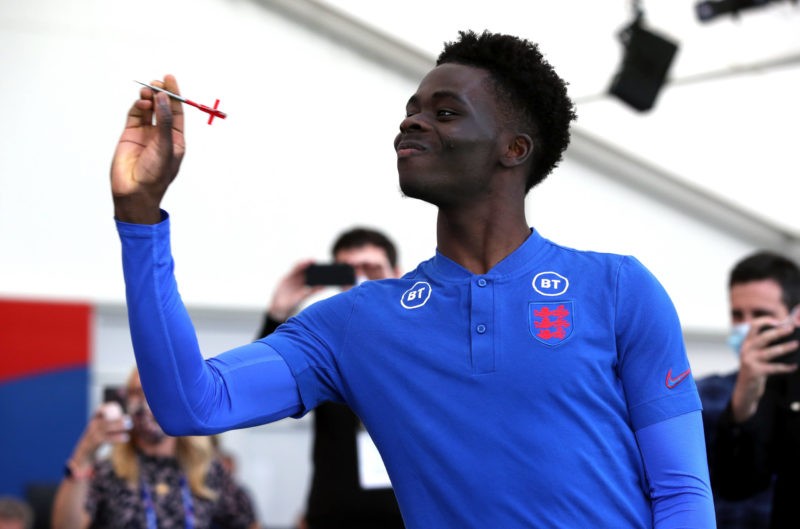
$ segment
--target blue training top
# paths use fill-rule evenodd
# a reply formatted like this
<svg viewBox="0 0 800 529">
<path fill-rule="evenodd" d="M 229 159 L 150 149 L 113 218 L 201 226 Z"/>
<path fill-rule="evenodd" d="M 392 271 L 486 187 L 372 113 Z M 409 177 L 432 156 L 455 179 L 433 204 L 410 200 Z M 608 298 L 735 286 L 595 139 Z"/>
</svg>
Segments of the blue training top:
<svg viewBox="0 0 800 529">
<path fill-rule="evenodd" d="M 119 223 L 133 341 L 145 391 L 160 423 L 171 433 L 208 433 L 303 414 L 324 400 L 344 401 L 359 415 L 383 455 L 408 529 L 514 527 L 714 528 L 698 395 L 689 369 L 677 314 L 662 287 L 640 263 L 631 257 L 572 250 L 555 245 L 534 231 L 525 243 L 486 274 L 476 276 L 439 253 L 399 280 L 370 281 L 345 293 L 314 304 L 266 338 L 204 362 L 174 282 L 167 220 L 154 227 Z"/>
</svg>

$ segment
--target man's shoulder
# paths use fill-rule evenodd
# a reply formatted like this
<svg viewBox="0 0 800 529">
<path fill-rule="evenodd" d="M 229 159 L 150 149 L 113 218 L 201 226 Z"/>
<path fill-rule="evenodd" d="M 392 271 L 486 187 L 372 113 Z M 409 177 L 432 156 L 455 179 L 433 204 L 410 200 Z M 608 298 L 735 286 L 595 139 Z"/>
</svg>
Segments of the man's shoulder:
<svg viewBox="0 0 800 529">
<path fill-rule="evenodd" d="M 550 251 L 553 259 L 557 260 L 570 268 L 579 270 L 588 277 L 604 278 L 608 280 L 622 280 L 627 283 L 648 282 L 657 281 L 651 270 L 634 255 L 594 249 L 578 248 L 558 243 L 542 237 L 543 243 Z"/>
</svg>

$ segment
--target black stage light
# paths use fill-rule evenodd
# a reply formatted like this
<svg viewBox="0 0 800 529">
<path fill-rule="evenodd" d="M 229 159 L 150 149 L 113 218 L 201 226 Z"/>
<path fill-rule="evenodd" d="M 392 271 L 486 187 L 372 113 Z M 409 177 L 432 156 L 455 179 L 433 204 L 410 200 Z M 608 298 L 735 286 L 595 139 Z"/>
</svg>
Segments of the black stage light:
<svg viewBox="0 0 800 529">
<path fill-rule="evenodd" d="M 636 17 L 632 24 L 619 33 L 619 37 L 624 47 L 624 55 L 620 69 L 613 77 L 609 93 L 617 97 L 640 112 L 652 109 L 657 96 L 666 80 L 667 73 L 678 49 L 678 45 L 664 37 L 644 28 L 641 15 Z"/>
<path fill-rule="evenodd" d="M 736 17 L 740 11 L 765 6 L 765 5 L 780 0 L 708 0 L 702 1 L 696 3 L 695 8 L 698 19 L 702 22 L 706 22 L 721 15 L 730 14 Z M 790 0 L 795 4 L 798 0 Z"/>
</svg>

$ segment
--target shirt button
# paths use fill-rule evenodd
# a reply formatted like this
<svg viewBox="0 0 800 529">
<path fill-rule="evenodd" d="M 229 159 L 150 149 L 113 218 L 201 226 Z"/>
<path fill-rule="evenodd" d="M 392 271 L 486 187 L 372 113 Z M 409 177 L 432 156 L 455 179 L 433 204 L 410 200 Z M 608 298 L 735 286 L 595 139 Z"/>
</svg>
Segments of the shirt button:
<svg viewBox="0 0 800 529">
<path fill-rule="evenodd" d="M 486 326 L 483 324 L 479 324 L 478 326 L 477 324 L 476 331 L 480 334 L 482 334 L 486 332 Z"/>
<path fill-rule="evenodd" d="M 480 287 L 484 287 L 488 284 L 487 283 L 486 279 L 482 278 L 479 278 L 477 281 L 478 286 Z"/>
</svg>

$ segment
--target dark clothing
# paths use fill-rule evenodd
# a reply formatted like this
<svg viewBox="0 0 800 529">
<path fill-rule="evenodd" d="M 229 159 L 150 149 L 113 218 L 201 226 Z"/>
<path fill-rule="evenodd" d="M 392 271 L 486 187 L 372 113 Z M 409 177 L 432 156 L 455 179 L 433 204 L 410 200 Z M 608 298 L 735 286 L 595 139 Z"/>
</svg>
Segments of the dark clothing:
<svg viewBox="0 0 800 529">
<path fill-rule="evenodd" d="M 389 488 L 365 489 L 360 486 L 356 443 L 358 431 L 363 429 L 357 416 L 344 404 L 326 402 L 314 408 L 313 445 L 313 475 L 305 515 L 309 529 L 400 529 L 404 527 L 393 489 Z M 266 315 L 258 338 L 271 334 L 281 323 Z"/>
<path fill-rule="evenodd" d="M 733 500 L 722 498 L 717 490 L 715 481 L 712 475 L 712 491 L 714 495 L 717 529 L 764 529 L 768 526 L 772 501 L 772 493 L 771 486 L 751 497 L 745 499 Z M 721 415 L 729 403 L 738 372 L 734 372 L 726 375 L 711 375 L 698 380 L 697 386 L 703 406 L 703 418 L 706 443 L 710 464 L 713 455 L 716 437 L 717 423 Z"/>
<path fill-rule="evenodd" d="M 717 440 L 713 454 L 712 480 L 721 496 L 730 499 L 747 498 L 773 485 L 772 515 L 768 528 L 777 529 L 800 527 L 800 432 L 800 374 L 774 375 L 768 379 L 764 395 L 754 416 L 744 423 L 735 424 L 729 404 L 723 412 L 717 425 Z"/>
<path fill-rule="evenodd" d="M 147 527 L 146 503 L 138 486 L 134 488 L 117 476 L 110 461 L 104 460 L 96 464 L 87 501 L 87 509 L 92 519 L 90 529 L 142 529 Z M 194 528 L 199 529 L 219 528 L 224 529 L 247 529 L 255 520 L 253 508 L 218 462 L 213 461 L 206 478 L 206 485 L 219 495 L 213 500 L 192 495 L 190 510 L 194 516 Z M 140 455 L 140 477 L 150 490 L 157 526 L 161 529 L 183 529 L 186 525 L 186 502 L 181 484 L 182 472 L 175 457 L 153 457 Z"/>
</svg>

